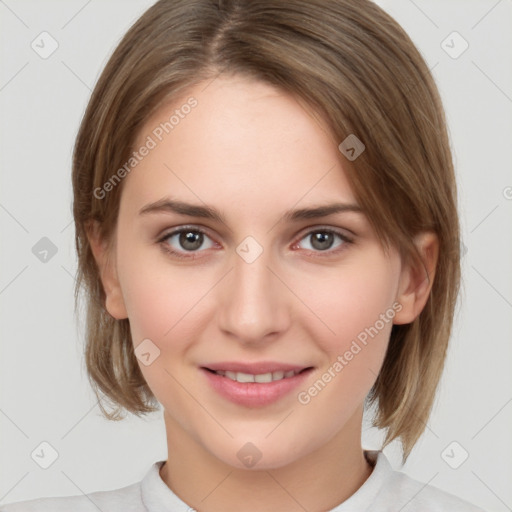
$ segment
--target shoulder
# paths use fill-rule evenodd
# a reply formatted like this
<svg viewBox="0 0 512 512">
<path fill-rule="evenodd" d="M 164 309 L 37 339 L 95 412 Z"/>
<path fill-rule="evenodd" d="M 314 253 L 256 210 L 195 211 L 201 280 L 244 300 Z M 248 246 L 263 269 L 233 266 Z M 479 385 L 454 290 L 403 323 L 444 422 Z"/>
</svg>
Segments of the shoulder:
<svg viewBox="0 0 512 512">
<path fill-rule="evenodd" d="M 139 512 L 144 509 L 141 498 L 140 483 L 136 483 L 119 489 L 108 491 L 98 491 L 84 495 L 80 495 L 61 497 L 47 497 L 7 504 L 5 505 L 0 505 L 0 512 L 98 512 L 98 510 L 103 510 L 113 512 Z"/>
<path fill-rule="evenodd" d="M 399 505 L 402 512 L 484 512 L 482 509 L 452 494 L 435 487 L 435 486 L 420 482 L 399 471 L 393 470 L 385 458 L 384 461 L 388 467 L 386 472 L 387 474 L 382 486 L 378 502 L 382 504 L 393 504 L 393 510 Z M 384 458 L 383 454 L 379 454 L 379 463 L 382 456 Z"/>
</svg>

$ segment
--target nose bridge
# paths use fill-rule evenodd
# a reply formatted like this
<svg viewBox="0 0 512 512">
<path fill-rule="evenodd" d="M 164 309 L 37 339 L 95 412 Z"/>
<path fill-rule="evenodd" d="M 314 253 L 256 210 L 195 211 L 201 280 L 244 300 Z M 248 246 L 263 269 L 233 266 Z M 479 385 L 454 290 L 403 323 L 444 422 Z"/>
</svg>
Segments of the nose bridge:
<svg viewBox="0 0 512 512">
<path fill-rule="evenodd" d="M 251 237 L 247 237 L 236 249 L 232 258 L 233 269 L 223 288 L 223 297 L 220 305 L 220 327 L 225 331 L 234 335 L 242 341 L 256 341 L 261 340 L 269 334 L 278 332 L 286 328 L 288 316 L 287 299 L 283 286 L 269 268 L 273 268 L 271 251 L 265 249 Z"/>
</svg>

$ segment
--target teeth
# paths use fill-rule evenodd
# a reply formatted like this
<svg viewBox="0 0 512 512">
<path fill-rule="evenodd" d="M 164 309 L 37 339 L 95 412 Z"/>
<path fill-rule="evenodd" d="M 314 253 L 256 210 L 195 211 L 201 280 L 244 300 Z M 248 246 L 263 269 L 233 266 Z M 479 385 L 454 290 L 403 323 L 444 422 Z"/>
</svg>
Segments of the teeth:
<svg viewBox="0 0 512 512">
<path fill-rule="evenodd" d="M 249 382 L 266 383 L 281 380 L 284 378 L 288 378 L 292 377 L 300 372 L 300 370 L 296 371 L 291 370 L 286 372 L 281 371 L 271 372 L 263 374 L 257 374 L 257 375 L 240 372 L 224 371 L 216 371 L 215 373 L 226 377 L 238 382 L 245 383 Z"/>
</svg>

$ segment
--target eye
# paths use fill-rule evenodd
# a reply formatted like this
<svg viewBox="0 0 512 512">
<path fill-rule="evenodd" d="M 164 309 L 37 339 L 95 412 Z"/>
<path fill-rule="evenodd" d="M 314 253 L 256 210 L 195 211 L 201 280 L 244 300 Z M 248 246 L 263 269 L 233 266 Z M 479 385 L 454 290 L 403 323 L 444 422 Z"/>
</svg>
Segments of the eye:
<svg viewBox="0 0 512 512">
<path fill-rule="evenodd" d="M 174 257 L 181 258 L 188 258 L 195 259 L 200 251 L 215 247 L 217 244 L 209 237 L 205 231 L 198 227 L 188 227 L 184 226 L 174 230 L 166 234 L 158 240 L 164 249 Z M 298 243 L 294 244 L 293 248 L 299 248 L 314 253 L 319 256 L 331 256 L 345 249 L 347 245 L 353 243 L 353 240 L 341 232 L 328 228 L 318 228 L 307 233 Z M 301 246 L 302 241 L 306 241 L 306 247 Z"/>
<path fill-rule="evenodd" d="M 305 247 L 306 250 L 318 253 L 328 253 L 325 255 L 331 255 L 345 249 L 345 246 L 353 242 L 353 240 L 341 232 L 332 229 L 320 228 L 313 231 L 309 231 L 294 247 L 299 247 L 302 241 L 307 241 L 309 246 L 310 247 Z M 338 239 L 338 243 L 336 245 L 336 238 Z"/>
<path fill-rule="evenodd" d="M 185 258 L 190 257 L 194 257 L 194 253 L 199 252 L 200 248 L 207 249 L 211 248 L 215 245 L 206 232 L 196 227 L 183 227 L 168 233 L 158 240 L 162 245 L 165 250 L 176 256 Z M 203 245 L 207 242 L 206 247 Z M 188 255 L 185 253 L 193 253 Z"/>
</svg>

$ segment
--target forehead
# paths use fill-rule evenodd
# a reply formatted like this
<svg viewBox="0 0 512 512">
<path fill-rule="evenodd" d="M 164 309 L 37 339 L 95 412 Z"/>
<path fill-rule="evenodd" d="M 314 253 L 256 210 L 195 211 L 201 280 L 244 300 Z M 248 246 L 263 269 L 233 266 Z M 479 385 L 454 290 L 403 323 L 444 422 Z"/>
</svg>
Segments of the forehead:
<svg viewBox="0 0 512 512">
<path fill-rule="evenodd" d="M 292 96 L 268 84 L 238 76 L 222 77 L 196 85 L 171 102 L 161 106 L 146 122 L 136 138 L 134 150 L 147 145 L 152 146 L 145 157 L 135 165 L 129 174 L 123 195 L 128 196 L 135 207 L 167 195 L 203 201 L 209 204 L 236 205 L 245 204 L 251 211 L 277 208 L 288 209 L 295 203 L 309 200 L 309 204 L 330 201 L 356 202 L 343 169 L 348 163 L 341 155 L 335 141 L 322 122 Z"/>
</svg>

